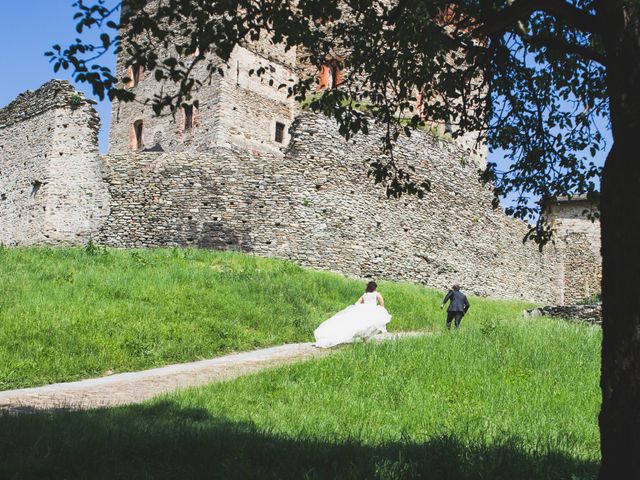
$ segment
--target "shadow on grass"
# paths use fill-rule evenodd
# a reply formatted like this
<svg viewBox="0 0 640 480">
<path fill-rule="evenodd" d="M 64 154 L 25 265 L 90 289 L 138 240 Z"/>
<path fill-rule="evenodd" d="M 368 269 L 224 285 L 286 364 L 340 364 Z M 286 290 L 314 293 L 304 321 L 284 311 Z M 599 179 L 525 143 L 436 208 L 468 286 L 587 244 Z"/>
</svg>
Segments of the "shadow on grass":
<svg viewBox="0 0 640 480">
<path fill-rule="evenodd" d="M 461 479 L 521 480 L 532 479 L 595 479 L 598 467 L 597 463 L 578 460 L 557 452 L 527 453 L 518 448 L 518 439 L 510 439 L 488 446 L 467 445 L 453 437 L 430 439 L 424 443 L 396 442 L 374 446 L 363 444 L 356 439 L 349 441 L 324 441 L 305 437 L 291 438 L 257 429 L 253 424 L 232 422 L 211 416 L 207 410 L 183 408 L 169 401 L 148 405 L 80 412 L 40 413 L 17 415 L 0 415 L 0 478 L 13 480 L 30 479 L 323 479 Z"/>
</svg>

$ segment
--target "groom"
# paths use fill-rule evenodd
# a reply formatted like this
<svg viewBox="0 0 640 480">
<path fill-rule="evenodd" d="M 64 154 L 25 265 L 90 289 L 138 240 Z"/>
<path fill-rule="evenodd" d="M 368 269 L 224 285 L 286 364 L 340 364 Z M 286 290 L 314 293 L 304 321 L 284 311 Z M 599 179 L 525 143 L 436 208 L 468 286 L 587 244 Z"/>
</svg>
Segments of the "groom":
<svg viewBox="0 0 640 480">
<path fill-rule="evenodd" d="M 447 312 L 447 329 L 450 329 L 452 320 L 454 320 L 456 329 L 458 329 L 462 318 L 466 313 L 470 306 L 466 296 L 460 291 L 460 286 L 456 284 L 448 292 L 444 298 L 440 307 L 442 309 L 447 301 L 451 301 Z"/>
</svg>

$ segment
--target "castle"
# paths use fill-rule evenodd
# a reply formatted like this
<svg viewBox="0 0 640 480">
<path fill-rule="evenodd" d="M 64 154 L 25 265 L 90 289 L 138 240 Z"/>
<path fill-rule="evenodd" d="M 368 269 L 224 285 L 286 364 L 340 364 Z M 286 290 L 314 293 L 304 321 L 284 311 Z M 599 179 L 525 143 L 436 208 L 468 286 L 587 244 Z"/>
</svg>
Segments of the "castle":
<svg viewBox="0 0 640 480">
<path fill-rule="evenodd" d="M 482 152 L 473 151 L 467 138 L 455 141 L 422 131 L 398 141 L 396 159 L 416 166 L 416 176 L 430 178 L 433 190 L 422 199 L 409 196 L 391 200 L 367 175 L 366 159 L 380 157 L 378 128 L 347 143 L 331 119 L 305 111 L 279 86 L 302 72 L 294 50 L 287 51 L 265 40 L 236 47 L 222 75 L 215 75 L 194 94 L 198 105 L 185 105 L 176 115 L 156 116 L 142 103 L 113 103 L 108 155 L 100 155 L 97 140 L 100 122 L 92 103 L 65 81 L 52 80 L 36 91 L 27 91 L 0 111 L 0 242 L 10 246 L 47 245 L 83 245 L 89 240 L 112 247 L 152 247 L 171 246 L 231 249 L 294 260 L 301 264 L 361 278 L 370 277 L 416 282 L 441 289 L 456 281 L 472 294 L 558 304 L 576 302 L 598 293 L 600 277 L 599 227 L 582 216 L 587 201 L 561 201 L 549 208 L 549 219 L 556 227 L 556 242 L 540 252 L 532 242 L 522 243 L 528 226 L 491 207 L 491 188 L 479 183 L 477 169 L 485 161 Z M 151 97 L 160 86 L 138 66 L 127 67 L 120 58 L 117 75 L 131 78 L 129 86 L 139 98 Z M 331 86 L 341 73 L 325 66 L 320 69 L 319 89 Z M 249 74 L 260 65 L 268 72 L 262 78 Z"/>
</svg>

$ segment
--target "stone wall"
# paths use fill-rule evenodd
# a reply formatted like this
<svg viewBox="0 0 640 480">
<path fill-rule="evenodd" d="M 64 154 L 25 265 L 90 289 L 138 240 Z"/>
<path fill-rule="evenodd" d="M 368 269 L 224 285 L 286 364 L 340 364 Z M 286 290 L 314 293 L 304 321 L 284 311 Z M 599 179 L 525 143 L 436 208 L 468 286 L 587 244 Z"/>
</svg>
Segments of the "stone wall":
<svg viewBox="0 0 640 480">
<path fill-rule="evenodd" d="M 562 266 L 561 275 L 563 293 L 560 303 L 575 303 L 598 295 L 601 291 L 602 267 L 602 260 L 600 250 L 600 221 L 593 221 L 588 217 L 587 213 L 597 211 L 597 207 L 585 198 L 575 197 L 571 199 L 562 198 L 548 207 L 547 215 L 552 227 L 555 231 L 555 239 L 559 256 L 559 260 Z"/>
<path fill-rule="evenodd" d="M 584 237 L 594 254 L 600 254 L 600 226 L 599 221 L 593 221 L 587 216 L 591 213 L 597 213 L 598 209 L 592 202 L 583 197 L 561 198 L 552 204 L 548 206 L 548 217 L 556 231 L 557 236 L 561 238 L 574 234 L 579 234 Z"/>
<path fill-rule="evenodd" d="M 431 179 L 432 191 L 423 199 L 405 196 L 388 200 L 382 186 L 376 186 L 368 175 L 367 159 L 381 159 L 379 138 L 383 132 L 374 127 L 369 134 L 348 142 L 339 135 L 334 120 L 310 113 L 300 113 L 292 123 L 288 147 L 269 149 L 228 136 L 229 141 L 210 144 L 203 152 L 189 151 L 166 153 L 114 153 L 100 158 L 97 145 L 98 118 L 93 106 L 67 83 L 53 80 L 35 92 L 26 92 L 0 112 L 0 242 L 10 245 L 63 244 L 79 245 L 91 238 L 106 245 L 121 247 L 182 246 L 238 250 L 296 260 L 302 264 L 362 278 L 369 277 L 417 282 L 441 289 L 458 282 L 470 293 L 501 298 L 517 298 L 555 304 L 588 297 L 599 291 L 599 249 L 597 224 L 586 223 L 579 204 L 552 207 L 549 213 L 558 233 L 555 246 L 549 245 L 542 254 L 532 243 L 522 244 L 527 226 L 491 208 L 492 190 L 477 181 L 477 164 L 462 146 L 421 131 L 399 141 L 394 154 L 400 165 L 416 167 L 416 180 Z M 238 86 L 229 84 L 219 89 L 220 96 L 229 95 L 222 112 L 230 105 L 254 102 L 251 95 L 261 90 L 256 84 L 236 96 L 225 91 Z M 260 93 L 265 110 L 269 109 L 269 93 Z M 240 119 L 227 122 L 229 129 Z M 228 121 L 220 117 L 218 127 Z"/>
<path fill-rule="evenodd" d="M 477 182 L 477 170 L 462 148 L 421 132 L 400 141 L 396 153 L 398 160 L 418 166 L 417 175 L 431 178 L 433 191 L 421 200 L 412 196 L 387 200 L 383 187 L 375 186 L 367 174 L 366 159 L 380 157 L 377 129 L 351 143 L 341 138 L 332 120 L 312 114 L 301 114 L 293 124 L 291 142 L 284 155 L 220 145 L 213 153 L 139 154 L 111 155 L 105 157 L 105 179 L 110 186 L 111 214 L 97 238 L 104 244 L 115 246 L 192 246 L 233 249 L 296 260 L 302 264 L 354 276 L 413 281 L 442 289 L 457 281 L 471 294 L 552 302 L 558 301 L 558 268 L 551 248 L 540 254 L 534 245 L 521 243 L 527 227 L 499 211 L 491 210 L 491 190 Z"/>
<path fill-rule="evenodd" d="M 0 111 L 0 242 L 10 245 L 53 244 L 75 244 L 85 242 L 108 214 L 108 196 L 106 186 L 102 181 L 97 139 L 100 119 L 92 105 L 66 82 L 53 80 L 34 92 L 28 90 Z"/>
</svg>

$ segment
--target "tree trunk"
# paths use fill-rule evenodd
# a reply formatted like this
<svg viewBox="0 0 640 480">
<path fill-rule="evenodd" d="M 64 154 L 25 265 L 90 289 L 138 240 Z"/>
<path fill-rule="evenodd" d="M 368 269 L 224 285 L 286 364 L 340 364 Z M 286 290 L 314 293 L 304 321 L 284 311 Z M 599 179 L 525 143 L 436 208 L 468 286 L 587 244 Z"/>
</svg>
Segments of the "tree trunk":
<svg viewBox="0 0 640 480">
<path fill-rule="evenodd" d="M 607 68 L 612 130 L 614 144 L 605 164 L 601 192 L 601 216 L 603 271 L 602 297 L 603 301 L 603 333 L 601 383 L 602 393 L 602 406 L 599 418 L 602 460 L 600 480 L 640 479 L 640 40 L 639 3 L 610 0 L 602 0 L 598 11 L 601 23 L 607 30 L 603 37 L 609 61 Z"/>
</svg>

